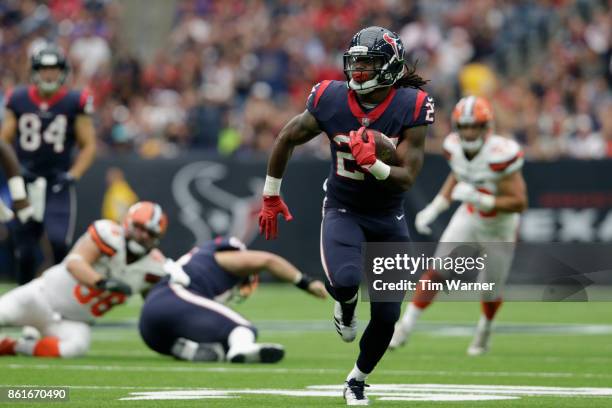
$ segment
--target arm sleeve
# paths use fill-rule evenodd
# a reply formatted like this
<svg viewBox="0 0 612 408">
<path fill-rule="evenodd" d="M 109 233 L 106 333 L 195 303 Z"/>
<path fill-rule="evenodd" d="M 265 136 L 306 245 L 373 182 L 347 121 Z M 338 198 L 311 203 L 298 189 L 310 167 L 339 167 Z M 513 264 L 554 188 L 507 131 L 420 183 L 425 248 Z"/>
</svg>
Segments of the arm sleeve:
<svg viewBox="0 0 612 408">
<path fill-rule="evenodd" d="M 498 155 L 494 156 L 488 166 L 495 172 L 503 176 L 510 174 L 521 169 L 524 163 L 524 154 L 522 149 L 518 143 L 512 140 L 508 140 L 503 151 Z"/>
<path fill-rule="evenodd" d="M 314 116 L 318 123 L 322 120 L 324 120 L 324 116 L 328 116 L 330 110 L 325 108 L 325 107 L 329 98 L 328 92 L 326 95 L 326 91 L 332 82 L 332 81 L 327 80 L 316 84 L 312 89 L 310 94 L 307 100 L 306 107 L 309 112 Z"/>
<path fill-rule="evenodd" d="M 420 90 L 417 90 L 414 100 L 412 109 L 409 109 L 404 125 L 404 127 L 413 127 L 433 124 L 435 119 L 435 103 L 433 98 L 424 91 Z"/>
<path fill-rule="evenodd" d="M 215 247 L 215 251 L 239 250 L 246 250 L 247 248 L 245 244 L 241 240 L 233 236 L 228 238 L 224 238 L 220 237 L 214 240 Z"/>
<path fill-rule="evenodd" d="M 80 91 L 77 109 L 77 114 L 83 114 L 90 115 L 94 113 L 94 100 L 93 95 L 88 89 L 84 89 Z"/>
<path fill-rule="evenodd" d="M 5 109 L 9 109 L 14 112 L 16 111 L 14 104 L 15 104 L 13 96 L 14 95 L 12 87 L 5 92 L 3 100 L 3 108 Z"/>
</svg>

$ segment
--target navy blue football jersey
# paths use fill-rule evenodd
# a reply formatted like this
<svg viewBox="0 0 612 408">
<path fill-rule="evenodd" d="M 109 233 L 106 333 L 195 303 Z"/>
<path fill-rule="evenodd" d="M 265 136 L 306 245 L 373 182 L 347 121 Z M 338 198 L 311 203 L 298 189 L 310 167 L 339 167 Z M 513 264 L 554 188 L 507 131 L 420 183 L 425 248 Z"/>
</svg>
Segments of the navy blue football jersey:
<svg viewBox="0 0 612 408">
<path fill-rule="evenodd" d="M 407 128 L 430 124 L 434 122 L 434 102 L 432 97 L 422 90 L 411 88 L 392 88 L 387 98 L 373 109 L 367 111 L 359 104 L 355 91 L 349 89 L 344 81 L 323 81 L 314 86 L 307 102 L 307 109 L 316 119 L 321 130 L 325 132 L 330 140 L 332 163 L 327 181 L 326 206 L 338 208 L 348 208 L 360 211 L 392 210 L 403 206 L 403 193 L 391 191 L 356 163 L 349 146 L 349 132 L 363 126 L 380 131 L 392 139 L 396 146 L 403 140 L 402 132 Z"/>
<path fill-rule="evenodd" d="M 62 87 L 48 99 L 43 99 L 39 94 L 36 87 L 32 85 L 16 87 L 6 98 L 6 107 L 15 114 L 17 122 L 17 133 L 14 144 L 19 161 L 27 174 L 52 178 L 58 174 L 68 171 L 72 163 L 72 153 L 75 143 L 75 136 L 74 123 L 77 115 L 93 113 L 93 98 L 87 90 L 70 90 L 66 87 Z"/>
<path fill-rule="evenodd" d="M 237 285 L 242 282 L 243 278 L 234 275 L 224 270 L 216 261 L 214 256 L 215 252 L 233 250 L 242 250 L 247 248 L 241 241 L 236 238 L 222 238 L 220 237 L 212 241 L 208 241 L 197 247 L 178 261 L 187 275 L 190 277 L 189 289 L 207 298 L 223 301 L 230 297 L 232 289 Z"/>
</svg>

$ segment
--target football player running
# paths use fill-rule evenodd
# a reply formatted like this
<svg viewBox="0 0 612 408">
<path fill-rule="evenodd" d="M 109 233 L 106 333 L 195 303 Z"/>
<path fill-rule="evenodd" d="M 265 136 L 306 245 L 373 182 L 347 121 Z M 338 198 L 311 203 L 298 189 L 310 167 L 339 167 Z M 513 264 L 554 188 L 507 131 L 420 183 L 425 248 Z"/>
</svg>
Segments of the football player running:
<svg viewBox="0 0 612 408">
<path fill-rule="evenodd" d="M 31 76 L 33 84 L 29 86 L 20 86 L 7 93 L 3 122 L 0 131 L 0 138 L 9 144 L 13 144 L 25 178 L 27 195 L 34 210 L 32 220 L 26 223 L 20 221 L 14 229 L 16 252 L 18 263 L 18 284 L 24 284 L 33 278 L 37 269 L 36 254 L 40 238 L 46 236 L 50 242 L 55 263 L 59 263 L 65 256 L 72 243 L 76 213 L 76 194 L 73 183 L 83 176 L 94 160 L 96 147 L 94 127 L 92 123 L 93 101 L 92 97 L 87 90 L 70 90 L 64 85 L 69 71 L 68 64 L 62 51 L 54 45 L 45 45 L 34 52 L 31 58 Z M 15 199 L 22 197 L 23 189 L 14 181 L 14 188 L 20 193 Z M 73 152 L 75 145 L 80 150 L 73 160 Z"/>
<path fill-rule="evenodd" d="M 110 220 L 98 220 L 91 224 L 86 233 L 81 236 L 63 262 L 48 269 L 38 278 L 3 295 L 0 299 L 0 326 L 30 326 L 36 329 L 41 336 L 24 336 L 16 340 L 8 337 L 0 339 L 0 355 L 22 355 L 42 357 L 73 357 L 85 355 L 89 348 L 91 331 L 90 326 L 112 308 L 125 302 L 131 294 L 148 290 L 164 276 L 164 257 L 156 248 L 167 227 L 167 218 L 159 205 L 151 202 L 138 202 L 129 208 L 122 226 Z"/>
<path fill-rule="evenodd" d="M 173 356 L 178 359 L 190 361 L 226 361 L 234 363 L 275 363 L 283 358 L 284 350 L 281 344 L 256 343 L 257 331 L 251 322 L 224 304 L 237 295 L 245 299 L 256 287 L 259 271 L 267 271 L 280 280 L 293 283 L 299 288 L 318 298 L 325 298 L 327 293 L 324 284 L 303 274 L 285 259 L 269 252 L 248 250 L 242 242 L 233 237 L 228 239 L 220 238 L 202 244 L 179 259 L 176 263 L 166 265 L 171 277 L 159 283 L 148 296 L 142 310 L 139 325 L 141 336 L 148 346 L 159 353 Z"/>
<path fill-rule="evenodd" d="M 489 103 L 484 97 L 466 96 L 458 102 L 452 114 L 452 120 L 455 131 L 447 136 L 443 145 L 444 152 L 452 170 L 434 200 L 416 215 L 415 226 L 421 234 L 431 234 L 430 226 L 440 214 L 448 208 L 452 200 L 463 203 L 456 211 L 440 239 L 440 243 L 469 242 L 478 242 L 484 247 L 487 254 L 486 267 L 480 278 L 495 283 L 495 290 L 483 292 L 481 303 L 482 313 L 472 342 L 466 352 L 470 355 L 481 355 L 488 350 L 493 319 L 502 302 L 502 290 L 511 266 L 519 221 L 520 213 L 527 208 L 527 190 L 521 171 L 523 163 L 523 153 L 517 142 L 493 133 L 493 113 Z M 430 304 L 436 292 L 423 290 L 421 285 L 417 285 L 417 289 L 412 300 L 402 318 L 397 324 L 390 348 L 396 348 L 405 343 L 422 313 Z M 435 281 L 447 278 L 450 272 L 429 270 L 420 279 Z M 498 244 L 486 245 L 486 243 L 508 243 L 508 245 Z M 438 251 L 444 251 L 444 245 L 439 245 Z"/>
<path fill-rule="evenodd" d="M 422 166 L 427 128 L 434 120 L 434 101 L 420 87 L 427 83 L 404 62 L 404 49 L 400 36 L 384 27 L 366 27 L 355 34 L 344 57 L 345 81 L 324 81 L 315 85 L 308 99 L 306 110 L 289 121 L 281 131 L 269 159 L 259 229 L 269 240 L 277 237 L 277 217 L 280 213 L 288 222 L 292 217 L 280 194 L 282 176 L 294 148 L 324 132 L 329 138 L 332 158 L 331 169 L 326 182 L 321 231 L 321 260 L 327 278 L 326 287 L 335 301 L 333 322 L 343 342 L 351 342 L 357 337 L 357 321 L 355 312 L 362 275 L 361 247 L 363 242 L 408 242 L 409 236 L 403 208 L 404 193 L 411 188 Z M 401 310 L 401 302 L 370 302 L 370 320 L 360 340 L 360 351 L 353 369 L 347 375 L 343 395 L 348 405 L 366 405 L 370 402 L 364 392 L 365 380 L 385 353 Z M 400 165 L 388 165 L 376 157 L 374 131 L 383 133 L 394 141 L 400 161 Z"/>
</svg>

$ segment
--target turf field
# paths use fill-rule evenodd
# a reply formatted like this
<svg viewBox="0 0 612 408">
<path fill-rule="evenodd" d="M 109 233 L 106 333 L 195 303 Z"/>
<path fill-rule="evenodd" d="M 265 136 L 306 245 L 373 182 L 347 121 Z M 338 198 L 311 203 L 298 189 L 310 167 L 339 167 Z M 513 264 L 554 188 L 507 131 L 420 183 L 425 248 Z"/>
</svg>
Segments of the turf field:
<svg viewBox="0 0 612 408">
<path fill-rule="evenodd" d="M 136 322 L 140 300 L 136 299 L 108 314 L 94 330 L 92 349 L 86 358 L 68 360 L 35 359 L 22 357 L 0 357 L 0 385 L 70 386 L 70 401 L 53 406 L 96 407 L 287 407 L 344 406 L 340 387 L 356 356 L 358 343 L 344 344 L 332 329 L 331 319 L 332 301 L 318 301 L 292 288 L 279 285 L 263 285 L 248 302 L 237 305 L 236 309 L 255 322 L 260 330 L 260 340 L 285 344 L 287 351 L 286 359 L 278 365 L 244 365 L 184 363 L 156 355 L 145 348 L 137 333 Z M 492 351 L 484 357 L 466 357 L 465 353 L 480 306 L 473 303 L 437 303 L 429 310 L 411 341 L 405 348 L 387 354 L 368 382 L 372 384 L 369 394 L 374 405 L 382 407 L 612 407 L 612 306 L 605 303 L 508 303 L 501 309 Z M 41 406 L 40 403 L 0 404 L 0 406 Z M 362 303 L 359 312 L 362 318 L 367 316 L 367 304 Z"/>
</svg>

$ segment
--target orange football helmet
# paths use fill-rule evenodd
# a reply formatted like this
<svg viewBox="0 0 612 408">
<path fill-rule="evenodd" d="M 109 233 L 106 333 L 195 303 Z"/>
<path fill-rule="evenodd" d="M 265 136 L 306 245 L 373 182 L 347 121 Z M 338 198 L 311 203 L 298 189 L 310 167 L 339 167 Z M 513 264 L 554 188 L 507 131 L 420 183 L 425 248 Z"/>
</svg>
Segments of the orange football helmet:
<svg viewBox="0 0 612 408">
<path fill-rule="evenodd" d="M 454 109 L 452 114 L 452 118 L 454 126 L 484 124 L 489 125 L 493 120 L 493 112 L 489 101 L 482 97 L 476 96 L 468 96 L 459 100 Z"/>
<path fill-rule="evenodd" d="M 452 114 L 452 124 L 459 134 L 461 141 L 461 145 L 465 152 L 470 153 L 474 153 L 481 149 L 487 134 L 492 130 L 493 115 L 491 105 L 485 98 L 477 96 L 468 96 L 461 99 L 456 105 Z"/>
<path fill-rule="evenodd" d="M 142 201 L 134 204 L 129 208 L 123 221 L 123 225 L 127 240 L 128 250 L 136 255 L 143 255 L 159 245 L 159 241 L 166 231 L 168 223 L 168 220 L 160 205 L 149 201 Z"/>
</svg>

